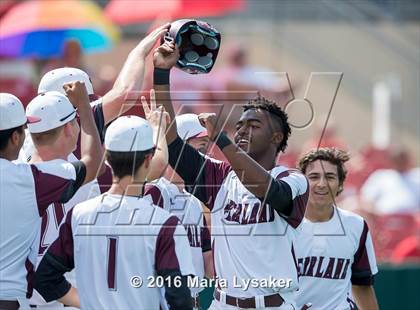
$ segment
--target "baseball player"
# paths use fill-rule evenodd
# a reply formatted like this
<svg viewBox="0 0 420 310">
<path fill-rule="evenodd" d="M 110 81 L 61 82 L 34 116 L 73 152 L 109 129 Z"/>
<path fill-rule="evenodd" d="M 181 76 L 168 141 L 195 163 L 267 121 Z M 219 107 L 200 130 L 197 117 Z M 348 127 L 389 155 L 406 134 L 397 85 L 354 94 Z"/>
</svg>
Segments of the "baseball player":
<svg viewBox="0 0 420 310">
<path fill-rule="evenodd" d="M 79 134 L 79 126 L 75 115 L 66 118 L 67 114 L 74 109 L 67 97 L 60 93 L 52 91 L 41 94 L 34 98 L 28 105 L 26 109 L 26 114 L 38 120 L 37 122 L 28 124 L 28 130 L 34 144 L 34 148 L 30 162 L 35 164 L 40 163 L 47 163 L 56 160 L 78 161 L 72 153 L 76 147 Z M 66 214 L 75 204 L 96 196 L 100 195 L 99 187 L 97 182 L 89 182 L 78 189 L 74 196 L 66 203 L 61 204 L 56 202 L 48 207 L 42 217 L 40 230 L 39 247 L 35 270 L 48 246 L 58 237 L 58 229 Z M 36 308 L 43 309 L 42 305 L 47 304 L 35 290 L 30 302 L 31 307 Z M 75 126 L 71 127 L 74 132 L 69 135 L 64 126 L 70 122 L 73 122 Z M 56 301 L 54 305 L 48 305 L 48 309 L 62 308 L 64 306 Z M 70 273 L 66 276 L 74 285 L 74 274 Z M 101 125 L 97 123 L 97 118 L 95 117 L 96 128 L 99 129 Z"/>
<path fill-rule="evenodd" d="M 81 185 L 92 180 L 96 175 L 102 155 L 99 139 L 87 99 L 87 95 L 84 85 L 80 83 L 66 85 L 67 94 L 77 108 L 81 119 L 82 127 L 82 160 L 71 163 L 61 159 L 37 164 L 15 163 L 25 138 L 24 130 L 27 120 L 33 125 L 41 119 L 30 116 L 26 117 L 21 102 L 15 96 L 8 94 L 0 94 L 0 174 L 1 178 L 0 197 L 1 202 L 0 227 L 0 289 L 0 309 L 29 309 L 28 299 L 32 294 L 31 280 L 33 273 L 33 268 L 38 250 L 37 241 L 41 219 L 47 208 L 52 202 L 65 203 L 70 199 Z M 72 107 L 62 116 L 69 122 L 64 125 L 67 143 L 77 138 L 78 126 L 74 119 L 77 111 Z"/>
<path fill-rule="evenodd" d="M 373 278 L 378 271 L 371 237 L 366 222 L 359 215 L 338 208 L 335 203 L 336 196 L 342 191 L 346 175 L 344 164 L 349 158 L 348 153 L 332 148 L 323 148 L 311 151 L 300 158 L 299 167 L 309 180 L 310 190 L 308 205 L 300 232 L 295 242 L 295 248 L 299 272 L 299 290 L 297 294 L 298 305 L 312 304 L 311 309 L 355 309 L 355 302 L 359 309 L 366 309 L 373 310 L 378 308 L 373 285 Z"/>
<path fill-rule="evenodd" d="M 56 124 L 50 121 L 61 114 L 56 108 L 63 108 L 63 104 L 60 105 L 56 104 L 60 101 L 70 106 L 70 102 L 66 102 L 66 97 L 60 93 L 54 92 L 48 92 L 35 98 L 27 107 L 27 113 L 42 120 L 34 124 L 30 124 L 28 127 L 34 146 L 30 162 L 34 163 L 63 158 L 68 158 L 69 161 L 77 160 L 73 153 L 71 153 L 74 148 L 74 143 L 69 143 L 62 137 L 58 136 L 56 130 L 53 128 Z M 54 203 L 48 208 L 42 218 L 38 255 L 35 269 L 41 260 L 46 250 L 53 241 L 58 237 L 59 231 L 59 227 L 65 217 L 66 213 L 76 204 L 97 196 L 101 194 L 99 189 L 98 182 L 91 182 L 81 187 L 76 193 L 71 200 L 64 204 Z M 45 300 L 35 290 L 30 302 L 32 308 L 43 309 L 55 309 L 62 308 L 63 304 L 56 301 L 47 304 Z M 97 129 L 99 133 L 103 127 L 103 123 L 97 113 L 93 113 Z M 74 270 L 66 274 L 66 279 L 75 287 L 76 287 Z M 158 142 L 157 148 L 167 148 L 163 131 L 161 131 L 162 137 Z M 153 167 L 158 166 L 163 166 L 161 162 L 151 164 Z M 112 185 L 112 179 L 107 183 Z M 56 109 L 48 109 L 48 107 L 53 107 Z"/>
<path fill-rule="evenodd" d="M 206 154 L 209 142 L 208 134 L 205 128 L 201 125 L 197 115 L 192 113 L 185 113 L 187 114 L 178 115 L 176 118 L 178 135 L 190 145 L 202 153 Z"/>
<path fill-rule="evenodd" d="M 177 216 L 185 228 L 187 233 L 195 270 L 195 275 L 202 279 L 206 273 L 209 278 L 213 277 L 211 265 L 212 265 L 211 245 L 210 234 L 204 217 L 202 203 L 195 197 L 186 191 L 182 180 L 165 162 L 166 169 L 164 176 L 150 183 L 146 186 L 145 195 L 150 195 L 154 204 Z M 190 114 L 185 116 L 181 115 L 183 126 L 178 127 L 178 131 L 185 133 L 184 137 L 188 138 L 188 132 L 193 126 L 188 125 L 198 125 L 197 132 L 191 132 L 193 136 L 199 135 L 206 136 L 205 128 L 200 125 L 197 115 Z M 150 95 L 151 101 L 151 107 L 149 108 L 144 97 L 141 98 L 146 117 L 147 119 L 156 108 L 154 91 L 152 90 Z M 194 307 L 199 309 L 199 292 L 203 289 L 198 287 L 190 287 Z M 165 302 L 162 307 L 167 308 Z"/>
<path fill-rule="evenodd" d="M 127 116 L 119 118 L 108 127 L 105 138 L 106 157 L 113 170 L 114 183 L 108 192 L 77 205 L 67 214 L 66 219 L 60 229 L 59 237 L 50 247 L 41 262 L 36 272 L 34 286 L 47 301 L 59 299 L 70 305 L 88 309 L 158 309 L 160 288 L 164 284 L 166 300 L 172 309 L 192 309 L 191 299 L 186 276 L 194 273 L 186 232 L 177 218 L 166 211 L 153 205 L 148 198 L 143 198 L 144 187 L 150 168 L 155 147 L 153 141 L 151 124 L 144 119 L 134 116 Z M 71 286 L 62 275 L 75 267 L 79 295 L 75 294 Z M 161 113 L 155 113 L 159 119 Z"/>
<path fill-rule="evenodd" d="M 188 185 L 196 184 L 194 195 L 206 204 L 212 211 L 211 216 L 212 220 L 211 229 L 216 278 L 221 280 L 217 284 L 211 309 L 250 308 L 277 307 L 281 309 L 292 309 L 294 302 L 294 292 L 297 287 L 297 273 L 292 244 L 296 234 L 296 230 L 303 218 L 308 194 L 308 186 L 306 178 L 299 172 L 275 164 L 278 153 L 285 150 L 290 132 L 287 116 L 276 104 L 259 96 L 245 107 L 242 115 L 237 123 L 234 143 L 216 128 L 216 118 L 214 114 L 199 114 L 200 121 L 206 128 L 210 140 L 214 140 L 229 162 L 220 162 L 205 156 L 178 138 L 175 121 L 169 128 L 167 135 L 170 164 Z M 179 56 L 178 51 L 173 43 L 165 43 L 154 51 L 154 81 L 158 104 L 162 103 L 173 119 L 174 114 L 169 91 L 169 73 Z M 273 278 L 278 280 L 268 283 Z"/>
<path fill-rule="evenodd" d="M 184 114 L 176 116 L 177 126 L 177 131 L 179 136 L 188 144 L 203 154 L 207 154 L 209 148 L 210 142 L 208 137 L 207 130 L 201 125 L 197 114 L 191 113 Z M 185 187 L 185 185 L 182 179 L 176 173 L 171 167 L 168 167 L 169 170 L 168 173 L 169 176 L 174 176 L 173 183 L 180 184 Z M 211 222 L 210 211 L 205 204 L 201 203 L 202 207 L 204 211 L 204 215 L 207 227 L 211 227 Z M 209 261 L 209 262 L 205 264 L 206 272 L 206 276 L 210 278 L 214 278 L 213 263 Z M 206 252 L 205 256 L 205 260 L 210 260 L 213 258 L 207 256 L 211 255 L 211 252 Z M 192 188 L 187 187 L 187 191 L 191 192 Z"/>
</svg>

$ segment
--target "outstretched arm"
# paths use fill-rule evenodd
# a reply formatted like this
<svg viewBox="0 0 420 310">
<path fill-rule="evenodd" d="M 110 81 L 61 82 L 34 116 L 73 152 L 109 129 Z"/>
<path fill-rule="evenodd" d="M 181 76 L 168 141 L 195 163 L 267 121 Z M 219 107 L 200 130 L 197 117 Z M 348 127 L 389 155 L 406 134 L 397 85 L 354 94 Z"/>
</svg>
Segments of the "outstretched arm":
<svg viewBox="0 0 420 310">
<path fill-rule="evenodd" d="M 76 81 L 71 83 L 65 84 L 63 87 L 69 99 L 74 106 L 77 107 L 80 118 L 81 140 L 81 162 L 83 162 L 86 167 L 86 175 L 84 181 L 84 185 L 96 178 L 97 173 L 101 166 L 103 151 L 101 143 L 89 102 L 89 100 L 85 86 L 83 82 Z"/>
<path fill-rule="evenodd" d="M 151 164 L 151 168 L 147 178 L 150 181 L 160 178 L 164 174 L 166 167 L 168 164 L 168 149 L 165 134 L 167 126 L 170 122 L 169 114 L 164 110 L 163 105 L 156 109 L 156 104 L 155 93 L 153 89 L 150 92 L 150 109 L 147 103 L 146 99 L 143 95 L 141 98 L 143 109 L 145 113 L 145 117 L 149 122 L 153 130 L 153 138 L 155 143 L 156 149 Z"/>
<path fill-rule="evenodd" d="M 306 194 L 307 188 L 307 183 L 305 177 L 299 173 L 290 174 L 288 180 L 283 179 L 274 179 L 268 171 L 252 158 L 238 146 L 232 142 L 224 132 L 220 133 L 216 128 L 217 122 L 216 114 L 212 113 L 203 113 L 199 115 L 200 122 L 206 127 L 210 139 L 214 141 L 223 153 L 238 177 L 246 188 L 257 197 L 273 206 L 279 212 L 287 216 L 291 214 L 295 197 Z"/>
<path fill-rule="evenodd" d="M 156 29 L 147 36 L 130 52 L 112 88 L 102 99 L 103 111 L 105 122 L 107 124 L 114 119 L 134 106 L 134 105 L 138 97 L 132 98 L 128 98 L 128 94 L 136 92 L 140 93 L 143 83 L 145 71 L 145 59 L 156 43 L 168 30 L 169 24 L 166 24 Z M 127 97 L 130 101 L 126 101 Z"/>
<path fill-rule="evenodd" d="M 168 146 L 169 163 L 182 178 L 187 186 L 195 186 L 194 195 L 203 202 L 211 206 L 217 192 L 230 169 L 229 165 L 223 162 L 216 161 L 203 155 L 182 140 L 177 134 L 175 114 L 170 95 L 169 76 L 170 70 L 175 64 L 179 57 L 179 52 L 173 43 L 166 42 L 155 50 L 154 57 L 154 87 L 156 94 L 156 100 L 158 105 L 163 105 L 164 109 L 168 112 L 172 122 L 169 126 L 166 135 Z"/>
<path fill-rule="evenodd" d="M 177 130 L 175 118 L 175 113 L 171 99 L 170 92 L 169 79 L 170 71 L 177 61 L 179 57 L 179 52 L 174 43 L 170 43 L 166 42 L 155 50 L 154 55 L 154 87 L 156 94 L 156 99 L 158 103 L 163 105 L 165 109 L 168 113 L 172 122 L 167 129 L 166 137 L 168 145 L 172 143 L 177 138 Z"/>
</svg>

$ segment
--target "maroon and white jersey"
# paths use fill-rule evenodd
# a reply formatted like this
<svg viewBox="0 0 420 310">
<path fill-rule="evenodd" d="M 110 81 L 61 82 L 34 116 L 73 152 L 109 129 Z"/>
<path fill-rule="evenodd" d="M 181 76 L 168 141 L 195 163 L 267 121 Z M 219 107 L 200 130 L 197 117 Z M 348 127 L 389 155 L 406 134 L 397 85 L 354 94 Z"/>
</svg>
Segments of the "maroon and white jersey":
<svg viewBox="0 0 420 310">
<path fill-rule="evenodd" d="M 304 216 L 308 195 L 309 186 L 305 176 L 297 170 L 291 170 L 282 166 L 275 167 L 269 172 L 278 186 L 271 196 L 287 195 L 281 203 L 285 203 L 289 209 L 288 216 L 275 210 L 273 206 L 259 199 L 246 188 L 228 163 L 215 160 L 203 155 L 177 137 L 168 147 L 170 164 L 189 186 L 193 186 L 193 194 L 208 206 L 211 211 L 211 233 L 216 279 L 220 280 L 215 286 L 227 294 L 236 297 L 252 297 L 285 292 L 291 292 L 297 289 L 297 269 L 292 244 L 296 235 L 296 229 L 300 224 Z M 253 284 L 247 286 L 244 282 L 250 283 L 251 280 Z"/>
<path fill-rule="evenodd" d="M 185 191 L 180 191 L 177 186 L 166 179 L 162 177 L 155 182 L 151 183 L 146 186 L 145 195 L 150 195 L 154 204 L 164 209 L 173 215 L 177 216 L 186 230 L 190 246 L 196 276 L 200 278 L 204 278 L 205 271 L 204 266 L 203 252 L 211 250 L 211 245 L 210 234 L 205 222 L 203 214 L 203 209 L 201 203 L 196 197 Z M 192 296 L 197 295 L 201 288 L 190 288 Z"/>
<path fill-rule="evenodd" d="M 334 207 L 334 214 L 328 222 L 311 222 L 305 218 L 301 226 L 301 231 L 294 244 L 299 270 L 299 290 L 297 294 L 297 299 L 298 306 L 302 306 L 306 303 L 312 303 L 312 310 L 331 309 L 355 309 L 352 299 L 351 290 L 352 285 L 373 285 L 373 275 L 378 272 L 371 236 L 366 223 L 362 217 L 351 212 Z"/>
<path fill-rule="evenodd" d="M 77 204 L 95 197 L 101 195 L 99 184 L 97 179 L 94 180 L 80 187 L 71 199 L 66 203 L 60 203 L 56 202 L 50 205 L 42 217 L 39 241 L 38 253 L 35 265 L 35 271 L 48 248 L 59 236 L 59 228 L 69 210 Z M 56 304 L 58 308 L 62 308 L 62 304 L 56 301 L 49 303 L 46 302 L 38 292 L 34 290 L 33 295 L 30 300 L 30 304 L 33 305 L 43 306 L 48 304 L 48 309 L 53 309 L 51 305 Z M 66 279 L 75 287 L 77 287 L 75 277 L 75 272 L 71 271 L 65 274 Z M 71 153 L 68 157 L 68 162 L 77 161 L 77 158 Z"/>
<path fill-rule="evenodd" d="M 185 230 L 179 222 L 178 218 L 171 215 L 166 211 L 153 205 L 149 199 L 129 196 L 113 195 L 106 193 L 77 205 L 67 214 L 66 220 L 60 228 L 59 238 L 50 247 L 46 255 L 60 261 L 69 270 L 75 268 L 79 294 L 82 309 L 158 309 L 160 292 L 159 287 L 150 287 L 151 282 L 149 277 L 156 277 L 163 270 L 178 269 L 182 275 L 194 274 L 189 246 Z M 134 276 L 142 279 L 143 283 L 139 288 L 133 281 Z"/>
<path fill-rule="evenodd" d="M 237 297 L 249 297 L 297 290 L 297 272 L 292 243 L 296 236 L 296 229 L 303 218 L 308 192 L 308 186 L 306 178 L 300 173 L 282 166 L 277 166 L 271 170 L 270 174 L 276 179 L 280 179 L 288 184 L 292 190 L 293 207 L 296 211 L 289 217 L 280 216 L 269 204 L 264 204 L 243 185 L 234 171 L 221 170 L 222 174 L 216 174 L 214 184 L 220 184 L 220 188 L 213 187 L 214 204 L 209 206 L 212 210 L 211 217 L 212 221 L 211 232 L 216 276 L 227 280 L 228 288 L 221 288 L 227 294 Z M 233 286 L 235 279 L 240 280 L 256 279 L 261 280 L 273 278 L 287 281 L 291 280 L 288 286 L 280 287 L 264 287 L 259 285 L 247 288 Z"/>
<path fill-rule="evenodd" d="M 38 248 L 37 244 L 42 217 L 51 203 L 65 203 L 71 198 L 84 181 L 86 169 L 82 161 L 70 163 L 63 160 L 55 160 L 37 164 L 30 164 L 12 162 L 4 159 L 0 159 L 0 176 L 1 180 L 0 195 L 0 292 L 0 299 L 9 300 L 28 298 L 32 295 L 31 278 Z"/>
</svg>

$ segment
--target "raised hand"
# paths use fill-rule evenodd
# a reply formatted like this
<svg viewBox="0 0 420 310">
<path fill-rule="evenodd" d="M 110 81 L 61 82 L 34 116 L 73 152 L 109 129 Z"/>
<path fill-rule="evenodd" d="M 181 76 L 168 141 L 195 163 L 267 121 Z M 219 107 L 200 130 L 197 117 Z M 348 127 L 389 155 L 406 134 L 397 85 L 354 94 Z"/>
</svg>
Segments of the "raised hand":
<svg viewBox="0 0 420 310">
<path fill-rule="evenodd" d="M 145 113 L 145 117 L 149 122 L 154 131 L 157 130 L 164 134 L 168 125 L 170 124 L 170 116 L 165 110 L 163 106 L 157 107 L 156 104 L 155 92 L 153 88 L 150 91 L 150 107 L 149 107 L 146 99 L 143 95 L 141 98 L 141 102 Z"/>
<path fill-rule="evenodd" d="M 162 44 L 162 45 L 155 49 L 153 57 L 154 66 L 155 68 L 166 69 L 170 69 L 175 65 L 179 58 L 179 51 L 174 42 L 166 42 Z"/>
<path fill-rule="evenodd" d="M 219 129 L 216 129 L 217 122 L 217 118 L 215 113 L 202 113 L 198 115 L 198 118 L 203 127 L 205 127 L 207 131 L 209 139 L 212 141 L 216 138 L 219 133 Z"/>
<path fill-rule="evenodd" d="M 63 89 L 65 90 L 67 96 L 74 107 L 79 109 L 84 106 L 87 105 L 89 106 L 89 99 L 86 88 L 84 82 L 79 81 L 75 81 L 75 82 L 68 83 L 63 85 Z"/>
<path fill-rule="evenodd" d="M 141 50 L 141 53 L 143 57 L 145 57 L 150 53 L 152 49 L 155 45 L 162 37 L 168 30 L 170 25 L 169 23 L 166 24 L 157 28 L 145 37 L 139 44 L 137 48 Z"/>
</svg>

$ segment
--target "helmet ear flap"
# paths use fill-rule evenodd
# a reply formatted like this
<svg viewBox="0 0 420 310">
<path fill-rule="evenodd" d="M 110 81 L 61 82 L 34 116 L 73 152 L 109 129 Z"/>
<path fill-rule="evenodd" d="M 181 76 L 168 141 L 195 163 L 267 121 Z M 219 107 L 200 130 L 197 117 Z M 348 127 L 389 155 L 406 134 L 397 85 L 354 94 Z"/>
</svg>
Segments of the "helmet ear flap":
<svg viewBox="0 0 420 310">
<path fill-rule="evenodd" d="M 167 34 L 162 39 L 162 43 L 165 41 L 175 42 L 179 49 L 180 57 L 176 65 L 180 69 L 190 74 L 209 73 L 214 66 L 220 47 L 221 39 L 221 35 L 216 29 L 206 22 L 194 20 L 182 19 L 184 20 L 178 20 L 172 23 Z"/>
</svg>

